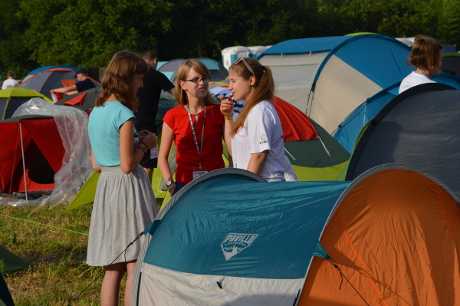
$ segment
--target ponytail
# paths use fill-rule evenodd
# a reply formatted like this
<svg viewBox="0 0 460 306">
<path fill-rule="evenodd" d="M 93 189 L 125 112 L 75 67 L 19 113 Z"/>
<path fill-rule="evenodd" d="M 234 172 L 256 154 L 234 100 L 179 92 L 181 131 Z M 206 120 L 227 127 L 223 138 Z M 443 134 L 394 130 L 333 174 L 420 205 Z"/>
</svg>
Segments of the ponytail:
<svg viewBox="0 0 460 306">
<path fill-rule="evenodd" d="M 233 127 L 233 135 L 237 133 L 239 129 L 243 126 L 246 119 L 253 107 L 264 100 L 273 101 L 274 97 L 275 87 L 271 69 L 267 66 L 262 66 L 255 58 L 245 58 L 246 63 L 242 61 L 237 62 L 229 69 L 233 69 L 237 74 L 247 80 L 252 76 L 254 76 L 256 80 L 253 87 L 255 87 L 237 119 Z M 253 71 L 249 70 L 246 64 L 249 65 Z"/>
</svg>

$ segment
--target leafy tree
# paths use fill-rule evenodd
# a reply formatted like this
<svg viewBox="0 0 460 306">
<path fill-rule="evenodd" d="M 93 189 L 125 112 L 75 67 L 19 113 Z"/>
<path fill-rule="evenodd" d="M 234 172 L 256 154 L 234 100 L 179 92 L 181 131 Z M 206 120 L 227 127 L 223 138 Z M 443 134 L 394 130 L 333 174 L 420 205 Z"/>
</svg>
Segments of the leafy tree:
<svg viewBox="0 0 460 306">
<path fill-rule="evenodd" d="M 355 32 L 374 32 L 397 37 L 414 36 L 420 33 L 430 35 L 447 44 L 456 44 L 460 36 L 460 0 L 292 0 L 288 3 L 284 0 L 235 0 L 226 2 L 209 0 L 14 0 L 3 0 L 0 16 L 2 22 L 0 26 L 0 71 L 11 69 L 25 73 L 39 65 L 69 64 L 78 66 L 95 67 L 105 66 L 115 52 L 126 48 L 140 52 L 154 48 L 159 54 L 161 60 L 205 56 L 220 60 L 222 48 L 237 45 L 251 46 L 260 45 L 270 45 L 290 39 L 313 37 L 342 35 Z"/>
<path fill-rule="evenodd" d="M 424 31 L 428 26 L 428 21 L 423 14 L 423 9 L 427 1 L 419 0 L 356 0 L 350 2 L 341 9 L 345 16 L 353 19 L 354 28 L 354 32 L 358 32 L 367 31 L 397 37 L 401 37 L 412 36 Z"/>
<path fill-rule="evenodd" d="M 442 0 L 440 7 L 439 21 L 438 32 L 438 39 L 445 44 L 450 45 L 455 45 L 460 46 L 460 0 Z"/>
<path fill-rule="evenodd" d="M 8 70 L 13 70 L 18 79 L 37 66 L 36 62 L 29 59 L 32 52 L 22 44 L 22 35 L 28 24 L 15 13 L 18 9 L 18 4 L 16 0 L 3 0 L 0 12 L 0 20 L 2 21 L 0 24 L 0 68 L 2 79 L 5 79 Z"/>
<path fill-rule="evenodd" d="M 161 52 L 169 58 L 206 56 L 221 59 L 221 51 L 224 47 L 239 45 L 248 46 L 273 44 L 288 39 L 301 37 L 306 21 L 304 0 L 291 0 L 288 6 L 284 0 L 235 0 L 227 2 L 206 0 L 172 0 L 174 7 L 172 15 L 172 28 L 173 38 L 169 33 L 161 35 L 157 38 L 163 42 L 160 48 Z"/>
<path fill-rule="evenodd" d="M 116 51 L 124 49 L 139 50 L 151 49 L 157 47 L 156 33 L 170 30 L 170 20 L 166 17 L 172 6 L 170 2 L 159 0 L 78 0 L 22 0 L 20 4 L 20 15 L 29 21 L 30 27 L 25 31 L 24 42 L 27 47 L 34 50 L 31 57 L 42 65 L 65 64 L 79 65 L 89 67 L 104 67 Z"/>
</svg>

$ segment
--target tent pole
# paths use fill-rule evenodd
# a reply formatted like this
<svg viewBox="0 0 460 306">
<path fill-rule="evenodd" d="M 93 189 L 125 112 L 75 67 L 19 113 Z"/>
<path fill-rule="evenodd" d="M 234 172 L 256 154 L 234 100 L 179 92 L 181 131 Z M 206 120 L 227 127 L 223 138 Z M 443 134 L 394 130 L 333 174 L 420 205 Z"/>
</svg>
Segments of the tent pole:
<svg viewBox="0 0 460 306">
<path fill-rule="evenodd" d="M 28 201 L 27 186 L 26 174 L 25 161 L 24 150 L 23 139 L 22 128 L 22 124 L 21 122 L 19 123 L 20 135 L 21 151 L 22 155 L 23 171 L 24 180 L 24 184 L 25 192 L 26 202 Z"/>
</svg>

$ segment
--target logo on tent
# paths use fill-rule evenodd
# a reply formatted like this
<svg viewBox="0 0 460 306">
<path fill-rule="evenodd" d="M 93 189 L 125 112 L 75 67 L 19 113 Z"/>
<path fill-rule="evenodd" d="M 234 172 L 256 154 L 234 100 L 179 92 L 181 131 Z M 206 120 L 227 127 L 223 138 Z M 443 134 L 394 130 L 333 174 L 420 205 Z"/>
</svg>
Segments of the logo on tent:
<svg viewBox="0 0 460 306">
<path fill-rule="evenodd" d="M 249 234 L 233 233 L 229 233 L 223 241 L 222 240 L 221 246 L 222 250 L 227 261 L 234 256 L 243 250 L 249 247 L 257 237 L 259 234 Z"/>
</svg>

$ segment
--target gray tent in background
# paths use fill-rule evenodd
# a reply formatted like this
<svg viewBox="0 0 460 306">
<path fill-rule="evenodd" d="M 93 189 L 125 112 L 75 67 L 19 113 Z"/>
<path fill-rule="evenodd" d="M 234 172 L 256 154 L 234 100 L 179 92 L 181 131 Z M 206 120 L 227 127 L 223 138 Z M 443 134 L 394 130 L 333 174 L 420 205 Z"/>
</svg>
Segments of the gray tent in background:
<svg viewBox="0 0 460 306">
<path fill-rule="evenodd" d="M 352 156 L 345 180 L 353 180 L 367 170 L 376 166 L 388 163 L 406 164 L 420 168 L 441 180 L 446 185 L 460 198 L 460 191 L 460 91 L 447 85 L 436 83 L 430 83 L 413 87 L 397 96 L 371 121 L 369 126 L 360 139 Z"/>
<path fill-rule="evenodd" d="M 210 74 L 212 81 L 219 81 L 224 80 L 228 76 L 228 72 L 226 68 L 220 63 L 212 59 L 208 58 L 195 58 L 199 60 L 204 63 L 206 67 L 210 70 Z M 171 82 L 175 83 L 177 71 L 179 67 L 186 59 L 175 59 L 168 62 L 162 65 L 158 70 L 165 74 L 169 78 Z"/>
<path fill-rule="evenodd" d="M 442 72 L 454 74 L 460 76 L 460 54 L 458 53 L 444 53 L 443 56 L 441 68 L 440 68 Z"/>
</svg>

